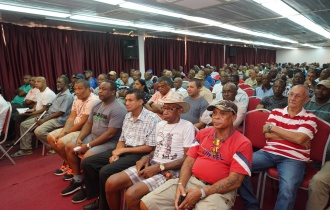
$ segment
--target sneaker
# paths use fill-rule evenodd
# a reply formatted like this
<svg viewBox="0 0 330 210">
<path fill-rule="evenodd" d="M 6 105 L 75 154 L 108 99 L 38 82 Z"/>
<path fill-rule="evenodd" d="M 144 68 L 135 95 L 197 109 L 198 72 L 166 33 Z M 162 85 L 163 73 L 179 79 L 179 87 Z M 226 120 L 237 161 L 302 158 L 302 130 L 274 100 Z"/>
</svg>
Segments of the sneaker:
<svg viewBox="0 0 330 210">
<path fill-rule="evenodd" d="M 65 175 L 64 173 L 63 180 L 68 181 L 72 180 L 74 175 L 73 176 L 72 170 L 70 167 L 69 169 L 66 173 Z"/>
<path fill-rule="evenodd" d="M 83 205 L 83 210 L 95 210 L 99 209 L 99 198 L 97 198 L 97 199 L 93 201 L 93 202 L 88 204 L 84 206 Z"/>
<path fill-rule="evenodd" d="M 69 195 L 79 190 L 80 188 L 81 190 L 82 182 L 77 182 L 74 180 L 72 180 L 67 188 L 61 191 L 61 195 Z"/>
<path fill-rule="evenodd" d="M 63 175 L 70 169 L 69 165 L 65 164 L 65 162 L 64 161 L 62 165 L 58 170 L 57 168 L 54 172 L 55 175 L 61 176 L 59 175 Z"/>
<path fill-rule="evenodd" d="M 71 201 L 74 203 L 80 203 L 86 200 L 87 199 L 87 195 L 85 187 L 81 187 L 81 188 L 77 194 L 73 197 Z"/>
</svg>

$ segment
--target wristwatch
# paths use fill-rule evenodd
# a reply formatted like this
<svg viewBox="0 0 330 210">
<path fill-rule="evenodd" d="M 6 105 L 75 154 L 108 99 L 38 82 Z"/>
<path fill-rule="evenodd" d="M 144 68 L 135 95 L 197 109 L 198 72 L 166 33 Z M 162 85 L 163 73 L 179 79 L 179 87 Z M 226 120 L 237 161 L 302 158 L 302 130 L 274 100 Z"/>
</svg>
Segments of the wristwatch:
<svg viewBox="0 0 330 210">
<path fill-rule="evenodd" d="M 160 164 L 160 168 L 161 172 L 165 170 L 165 166 L 162 164 Z"/>
<path fill-rule="evenodd" d="M 89 143 L 87 143 L 88 150 L 89 149 L 93 148 L 92 147 L 92 145 L 91 147 Z"/>
<path fill-rule="evenodd" d="M 150 108 L 154 102 L 152 100 L 149 104 Z"/>
<path fill-rule="evenodd" d="M 267 126 L 267 132 L 271 132 L 271 130 L 273 126 L 274 125 L 270 124 Z"/>
<path fill-rule="evenodd" d="M 201 195 L 200 199 L 204 199 L 206 197 L 206 193 L 205 193 L 204 189 L 200 189 L 201 193 Z"/>
</svg>

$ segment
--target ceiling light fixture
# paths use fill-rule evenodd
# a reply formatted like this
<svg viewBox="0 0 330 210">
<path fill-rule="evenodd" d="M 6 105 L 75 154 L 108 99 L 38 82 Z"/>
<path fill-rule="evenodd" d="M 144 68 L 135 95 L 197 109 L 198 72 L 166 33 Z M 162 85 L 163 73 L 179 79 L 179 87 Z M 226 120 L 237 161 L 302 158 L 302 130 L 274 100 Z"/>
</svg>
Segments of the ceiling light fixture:
<svg viewBox="0 0 330 210">
<path fill-rule="evenodd" d="M 54 17 L 65 18 L 70 16 L 70 14 L 66 13 L 56 12 L 52 11 L 44 10 L 33 8 L 29 8 L 16 6 L 0 4 L 0 10 L 3 10 L 17 12 L 33 14 L 37 15 L 41 15 Z"/>
<path fill-rule="evenodd" d="M 320 26 L 314 23 L 310 20 L 288 5 L 280 0 L 252 0 L 258 3 L 272 11 L 282 16 L 287 18 L 292 21 L 304 27 L 313 32 L 321 35 L 329 39 L 330 39 L 330 32 L 326 30 Z"/>
<path fill-rule="evenodd" d="M 317 47 L 319 46 L 311 45 L 306 43 L 304 44 L 300 44 L 303 46 L 314 48 L 323 48 L 321 47 Z"/>
<path fill-rule="evenodd" d="M 129 21 L 125 21 L 116 19 L 112 19 L 99 17 L 86 16 L 80 15 L 74 15 L 69 17 L 71 18 L 69 19 L 81 20 L 90 22 L 94 22 L 108 24 L 113 25 L 128 26 L 132 26 L 133 23 Z"/>
<path fill-rule="evenodd" d="M 109 4 L 113 5 L 117 5 L 126 2 L 123 0 L 93 0 L 96 1 Z"/>
</svg>

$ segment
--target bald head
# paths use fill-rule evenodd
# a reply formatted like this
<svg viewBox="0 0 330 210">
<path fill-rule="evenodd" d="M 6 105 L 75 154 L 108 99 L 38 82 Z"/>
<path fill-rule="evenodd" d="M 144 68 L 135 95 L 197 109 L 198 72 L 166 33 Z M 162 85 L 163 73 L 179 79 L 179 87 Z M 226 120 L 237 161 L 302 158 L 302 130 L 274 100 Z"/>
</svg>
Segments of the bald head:
<svg viewBox="0 0 330 210">
<path fill-rule="evenodd" d="M 45 90 L 47 86 L 46 81 L 47 80 L 43 77 L 37 77 L 35 80 L 35 87 L 38 88 L 41 92 Z"/>
<path fill-rule="evenodd" d="M 227 100 L 234 101 L 237 94 L 237 87 L 234 83 L 230 82 L 226 83 L 223 87 L 222 94 L 224 100 Z"/>
<path fill-rule="evenodd" d="M 173 82 L 173 84 L 176 90 L 177 89 L 178 89 L 182 87 L 182 79 L 178 77 L 176 77 Z"/>
</svg>

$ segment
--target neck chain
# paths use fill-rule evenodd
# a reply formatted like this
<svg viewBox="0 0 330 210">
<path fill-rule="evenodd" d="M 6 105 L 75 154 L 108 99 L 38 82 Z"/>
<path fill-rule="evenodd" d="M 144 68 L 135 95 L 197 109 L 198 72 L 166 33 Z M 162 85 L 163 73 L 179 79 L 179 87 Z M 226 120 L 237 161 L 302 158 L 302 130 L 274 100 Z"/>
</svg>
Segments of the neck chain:
<svg viewBox="0 0 330 210">
<path fill-rule="evenodd" d="M 167 134 L 168 135 L 175 129 L 179 122 L 178 121 L 175 125 Z M 164 136 L 164 133 L 163 133 L 165 126 L 169 123 L 166 123 L 163 127 L 162 132 L 161 132 Z"/>
<path fill-rule="evenodd" d="M 219 153 L 222 143 L 234 134 L 235 130 L 234 128 L 227 137 L 221 139 L 217 138 L 216 137 L 216 129 L 214 132 L 214 138 L 212 142 L 213 144 L 210 149 L 213 156 L 217 155 Z"/>
</svg>

